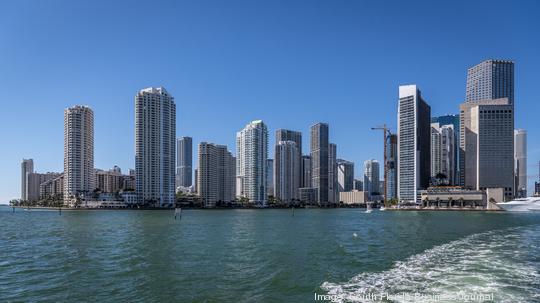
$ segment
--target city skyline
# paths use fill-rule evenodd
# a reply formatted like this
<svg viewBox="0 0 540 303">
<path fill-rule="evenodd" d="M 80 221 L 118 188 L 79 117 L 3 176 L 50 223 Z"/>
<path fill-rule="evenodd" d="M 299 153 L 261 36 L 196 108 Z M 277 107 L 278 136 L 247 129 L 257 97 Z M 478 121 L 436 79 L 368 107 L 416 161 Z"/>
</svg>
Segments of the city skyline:
<svg viewBox="0 0 540 303">
<path fill-rule="evenodd" d="M 516 128 L 526 129 L 529 135 L 528 160 L 530 170 L 528 189 L 532 193 L 532 181 L 538 180 L 536 165 L 540 155 L 535 114 L 540 111 L 534 88 L 539 78 L 534 74 L 540 65 L 535 53 L 537 49 L 528 37 L 526 28 L 538 28 L 537 21 L 527 20 L 527 7 L 511 8 L 509 12 L 526 16 L 507 24 L 508 44 L 482 46 L 482 41 L 492 40 L 495 34 L 487 33 L 483 38 L 468 33 L 463 29 L 449 29 L 444 22 L 453 12 L 462 17 L 472 17 L 479 4 L 473 4 L 469 12 L 450 10 L 439 29 L 449 38 L 444 41 L 435 41 L 425 52 L 416 47 L 397 56 L 395 50 L 378 53 L 379 47 L 392 49 L 392 38 L 403 39 L 392 34 L 394 24 L 380 30 L 391 35 L 387 39 L 377 40 L 358 26 L 363 16 L 341 15 L 353 24 L 350 28 L 334 19 L 326 19 L 333 29 L 346 29 L 342 37 L 331 37 L 325 34 L 318 40 L 305 35 L 302 41 L 295 43 L 291 39 L 299 36 L 297 31 L 280 37 L 286 28 L 313 34 L 323 29 L 315 24 L 323 8 L 320 4 L 300 19 L 314 28 L 304 28 L 294 20 L 299 10 L 280 14 L 278 4 L 268 4 L 270 10 L 266 14 L 256 10 L 265 20 L 283 14 L 289 23 L 287 28 L 255 24 L 253 30 L 261 30 L 276 40 L 267 53 L 257 46 L 243 44 L 244 48 L 234 48 L 239 42 L 230 36 L 219 45 L 225 46 L 224 58 L 216 55 L 207 39 L 209 33 L 219 32 L 215 22 L 225 20 L 235 13 L 241 17 L 238 24 L 226 23 L 227 30 L 237 29 L 241 39 L 256 34 L 243 26 L 254 17 L 225 9 L 225 16 L 198 32 L 203 38 L 197 46 L 198 54 L 191 50 L 182 49 L 180 55 L 162 51 L 162 58 L 153 62 L 158 73 L 133 75 L 133 66 L 147 66 L 140 50 L 136 50 L 125 39 L 113 45 L 110 54 L 92 48 L 84 50 L 86 43 L 96 42 L 100 33 L 106 40 L 117 36 L 117 28 L 109 35 L 99 28 L 85 32 L 91 38 L 85 43 L 83 37 L 74 39 L 77 56 L 70 56 L 61 51 L 54 55 L 47 46 L 39 47 L 40 52 L 33 52 L 37 40 L 32 38 L 45 31 L 55 40 L 70 34 L 70 29 L 60 29 L 53 23 L 36 30 L 35 25 L 49 15 L 62 20 L 69 11 L 75 30 L 90 21 L 83 18 L 77 22 L 82 7 L 73 3 L 74 10 L 57 10 L 53 7 L 24 8 L 5 19 L 10 29 L 7 39 L 5 56 L 2 60 L 6 67 L 0 77 L 10 89 L 3 100 L 9 100 L 9 109 L 3 111 L 0 125 L 2 136 L 12 147 L 3 151 L 0 199 L 2 203 L 20 196 L 19 179 L 14 177 L 20 173 L 20 161 L 24 158 L 34 158 L 34 171 L 63 171 L 62 109 L 78 104 L 86 104 L 95 111 L 95 168 L 108 168 L 118 164 L 124 171 L 135 167 L 133 152 L 134 140 L 132 133 L 134 123 L 133 94 L 144 87 L 164 85 L 175 97 L 178 105 L 177 135 L 194 137 L 194 147 L 203 140 L 234 147 L 234 133 L 248 121 L 261 118 L 267 124 L 270 135 L 279 127 L 303 132 L 303 146 L 309 146 L 309 126 L 319 121 L 330 124 L 330 140 L 338 145 L 338 156 L 353 162 L 359 167 L 364 160 L 374 158 L 382 162 L 382 148 L 378 134 L 369 131 L 370 127 L 386 122 L 396 132 L 395 111 L 398 85 L 414 83 L 421 87 L 432 108 L 432 116 L 459 113 L 459 104 L 465 101 L 466 70 L 488 58 L 512 59 L 516 64 L 515 72 Z M 356 33 L 368 41 L 381 42 L 364 51 L 360 42 L 345 42 Z M 301 59 L 306 50 L 322 42 L 337 42 L 332 46 L 316 48 L 309 59 Z M 485 28 L 496 25 L 495 21 L 480 18 L 469 25 Z M 329 6 L 334 11 L 352 10 L 358 13 L 361 6 L 344 6 Z M 424 33 L 430 33 L 414 22 L 403 26 Z M 389 11 L 373 26 L 382 26 L 382 22 L 397 15 Z M 33 24 L 21 25 L 17 20 L 26 16 L 32 16 Z M 182 33 L 181 37 L 196 44 L 195 33 Z M 344 59 L 330 57 L 327 65 L 321 61 L 328 54 L 343 55 Z M 375 5 L 366 8 L 367 14 L 383 9 Z M 238 78 L 222 84 L 222 80 L 232 74 Z M 176 33 L 178 27 L 173 26 L 162 34 Z M 199 117 L 205 117 L 207 121 L 219 121 L 220 125 L 202 122 Z M 270 64 L 258 63 L 265 53 Z M 117 65 L 97 64 L 117 59 Z M 87 64 L 77 61 L 79 55 L 87 58 Z M 268 146 L 275 146 L 274 137 L 269 136 Z M 525 43 L 531 47 L 525 52 L 519 47 Z M 45 77 L 34 69 L 50 71 Z M 536 4 L 528 4 L 531 12 L 538 8 Z M 188 7 L 187 11 L 200 11 L 200 7 Z M 30 30 L 29 36 L 17 34 L 24 30 Z M 209 65 L 198 66 L 206 59 L 210 59 Z M 121 50 L 128 54 L 123 59 L 118 55 Z M 336 111 L 328 110 L 329 103 L 336 106 Z M 254 55 L 239 60 L 251 50 Z M 359 68 L 370 75 L 358 75 Z M 223 104 L 228 104 L 224 110 L 215 110 Z M 239 66 L 224 63 L 229 59 Z M 412 60 L 398 62 L 403 56 Z M 448 44 L 453 44 L 451 51 L 445 49 Z M 355 55 L 346 51 L 350 45 Z M 458 43 L 475 39 L 475 43 Z M 23 46 L 27 51 L 16 54 Z M 186 21 L 198 24 L 192 17 Z M 332 80 L 322 74 L 333 74 Z M 15 93 L 25 90 L 23 97 Z M 252 103 L 267 104 L 251 107 Z M 363 58 L 372 58 L 373 64 Z M 23 117 L 30 120 L 20 123 Z"/>
</svg>

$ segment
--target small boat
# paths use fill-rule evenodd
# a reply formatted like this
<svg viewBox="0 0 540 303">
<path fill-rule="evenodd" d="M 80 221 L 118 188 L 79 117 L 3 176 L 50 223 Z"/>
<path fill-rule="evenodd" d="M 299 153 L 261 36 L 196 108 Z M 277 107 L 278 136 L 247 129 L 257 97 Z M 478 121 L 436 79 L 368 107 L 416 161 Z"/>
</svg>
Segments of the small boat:
<svg viewBox="0 0 540 303">
<path fill-rule="evenodd" d="M 371 203 L 370 205 L 368 202 L 367 207 L 367 208 L 365 212 L 366 213 L 371 213 L 372 211 Z"/>
<path fill-rule="evenodd" d="M 497 205 L 505 211 L 518 212 L 536 211 L 540 210 L 540 197 L 530 197 L 526 198 L 520 198 L 507 202 L 497 203 Z"/>
<path fill-rule="evenodd" d="M 386 208 L 383 206 L 382 205 L 379 209 L 379 211 L 386 211 Z"/>
</svg>

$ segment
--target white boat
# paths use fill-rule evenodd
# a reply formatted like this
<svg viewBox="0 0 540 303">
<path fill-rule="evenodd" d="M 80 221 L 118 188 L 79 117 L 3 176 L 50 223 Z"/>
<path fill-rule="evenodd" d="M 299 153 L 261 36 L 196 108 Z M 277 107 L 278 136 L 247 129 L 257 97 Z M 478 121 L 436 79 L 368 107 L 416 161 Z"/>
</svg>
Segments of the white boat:
<svg viewBox="0 0 540 303">
<path fill-rule="evenodd" d="M 368 203 L 367 205 L 367 209 L 366 209 L 365 213 L 371 213 L 372 212 L 372 208 L 371 204 Z"/>
<path fill-rule="evenodd" d="M 386 211 L 386 208 L 383 206 L 382 205 L 379 209 L 379 211 Z"/>
<path fill-rule="evenodd" d="M 520 212 L 533 211 L 540 211 L 540 197 L 530 197 L 526 198 L 520 198 L 512 200 L 513 201 L 497 203 L 499 207 L 506 211 Z"/>
</svg>

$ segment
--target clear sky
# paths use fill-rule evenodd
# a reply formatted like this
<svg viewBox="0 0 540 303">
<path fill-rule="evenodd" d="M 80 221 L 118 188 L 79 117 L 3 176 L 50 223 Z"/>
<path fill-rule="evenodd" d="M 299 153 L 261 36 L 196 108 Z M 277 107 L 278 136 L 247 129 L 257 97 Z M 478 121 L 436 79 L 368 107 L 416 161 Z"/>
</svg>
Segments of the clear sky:
<svg viewBox="0 0 540 303">
<path fill-rule="evenodd" d="M 273 157 L 274 131 L 280 127 L 302 131 L 304 136 L 304 153 L 308 153 L 309 126 L 319 121 L 329 122 L 331 141 L 338 145 L 338 157 L 356 162 L 356 176 L 361 176 L 364 159 L 382 159 L 382 134 L 369 128 L 386 122 L 395 129 L 398 85 L 416 83 L 432 108 L 432 115 L 458 113 L 458 106 L 464 99 L 467 68 L 489 58 L 511 59 L 516 62 L 515 81 L 516 127 L 528 129 L 530 185 L 538 176 L 540 95 L 540 1 L 534 1 L 235 1 L 87 1 L 2 1 L 0 8 L 0 85 L 2 89 L 0 117 L 0 204 L 20 196 L 20 163 L 22 158 L 33 158 L 36 171 L 63 171 L 63 109 L 76 104 L 90 105 L 95 112 L 95 167 L 105 169 L 118 165 L 124 170 L 134 167 L 134 96 L 138 90 L 151 86 L 163 86 L 175 97 L 177 106 L 177 136 L 188 135 L 194 137 L 194 145 L 201 141 L 225 144 L 235 151 L 235 133 L 251 120 L 263 119 L 269 127 L 271 141 L 270 156 Z"/>
</svg>

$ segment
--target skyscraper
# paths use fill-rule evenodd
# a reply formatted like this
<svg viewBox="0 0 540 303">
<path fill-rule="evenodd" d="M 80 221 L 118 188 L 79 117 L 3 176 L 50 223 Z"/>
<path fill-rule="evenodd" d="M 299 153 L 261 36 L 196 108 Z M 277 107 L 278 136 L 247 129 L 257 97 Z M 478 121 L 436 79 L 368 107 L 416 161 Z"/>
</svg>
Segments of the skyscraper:
<svg viewBox="0 0 540 303">
<path fill-rule="evenodd" d="M 460 114 L 454 115 L 446 115 L 434 117 L 431 118 L 431 123 L 439 123 L 439 125 L 452 125 L 454 130 L 455 145 L 454 148 L 454 159 L 455 157 L 454 166 L 454 181 L 449 185 L 457 185 L 461 184 L 459 179 L 461 175 L 460 173 L 459 156 L 460 155 L 459 150 L 460 126 Z"/>
<path fill-rule="evenodd" d="M 136 190 L 139 202 L 162 207 L 172 207 L 175 202 L 175 151 L 176 129 L 176 106 L 173 97 L 162 87 L 155 88 L 151 87 L 139 91 L 135 98 L 135 138 Z"/>
<path fill-rule="evenodd" d="M 266 191 L 268 196 L 274 195 L 275 184 L 274 171 L 274 159 L 267 159 L 266 164 Z"/>
<path fill-rule="evenodd" d="M 466 96 L 466 102 L 470 102 L 482 100 L 487 100 L 503 98 L 508 98 L 509 104 L 514 105 L 514 62 L 507 60 L 492 60 L 490 59 L 482 62 L 468 69 L 467 75 Z"/>
<path fill-rule="evenodd" d="M 364 190 L 370 198 L 373 196 L 380 194 L 380 166 L 377 160 L 372 159 L 364 162 L 364 180 L 363 184 Z"/>
<path fill-rule="evenodd" d="M 220 203 L 228 203 L 235 200 L 235 169 L 236 164 L 234 158 L 225 145 L 217 145 L 212 143 L 200 142 L 198 150 L 198 179 L 196 180 L 198 193 L 203 202 L 206 207 L 213 207 Z"/>
<path fill-rule="evenodd" d="M 384 197 L 388 200 L 397 199 L 397 182 L 398 178 L 397 173 L 398 169 L 397 164 L 398 157 L 397 150 L 397 134 L 392 134 L 387 137 L 387 170 L 386 191 L 387 197 Z"/>
<path fill-rule="evenodd" d="M 278 141 L 275 147 L 274 176 L 275 183 L 274 186 L 274 196 L 278 199 L 283 202 L 289 203 L 299 198 L 299 194 L 298 190 L 300 187 L 300 179 L 298 175 L 300 165 L 298 155 L 298 148 L 295 141 Z"/>
<path fill-rule="evenodd" d="M 431 176 L 434 180 L 440 177 L 444 176 L 445 185 L 455 184 L 456 178 L 455 164 L 456 160 L 455 154 L 456 138 L 454 137 L 455 133 L 452 124 L 442 126 L 438 123 L 431 123 Z"/>
<path fill-rule="evenodd" d="M 338 192 L 351 191 L 354 189 L 354 163 L 343 159 L 337 159 L 338 181 Z"/>
<path fill-rule="evenodd" d="M 312 187 L 311 161 L 311 157 L 308 155 L 304 155 L 302 156 L 301 167 L 301 173 L 302 177 L 301 184 L 300 188 L 308 188 Z"/>
<path fill-rule="evenodd" d="M 291 141 L 295 142 L 297 149 L 297 153 L 296 157 L 297 157 L 296 163 L 299 163 L 295 175 L 299 178 L 298 183 L 301 188 L 303 179 L 302 172 L 302 133 L 298 131 L 289 130 L 285 129 L 277 129 L 275 135 L 276 144 L 281 141 Z"/>
<path fill-rule="evenodd" d="M 431 111 L 430 107 L 422 97 L 420 90 L 414 85 L 399 86 L 398 129 L 398 198 L 401 202 L 410 203 L 416 203 L 419 198 L 418 190 L 427 188 L 429 186 L 430 170 L 430 119 Z"/>
<path fill-rule="evenodd" d="M 501 99 L 475 101 L 461 104 L 461 126 L 460 151 L 461 181 L 465 187 L 481 190 L 488 188 L 503 188 L 506 199 L 512 198 L 514 194 L 514 121 L 513 106 L 506 97 Z"/>
<path fill-rule="evenodd" d="M 514 131 L 514 167 L 516 183 L 516 197 L 527 197 L 527 132 L 523 129 L 518 129 Z"/>
<path fill-rule="evenodd" d="M 312 187 L 317 190 L 316 200 L 319 205 L 323 206 L 327 206 L 329 201 L 328 194 L 328 188 L 329 178 L 328 174 L 329 170 L 329 126 L 325 123 L 318 123 L 311 126 L 311 146 L 310 150 L 312 173 Z"/>
<path fill-rule="evenodd" d="M 94 115 L 92 109 L 86 106 L 76 106 L 65 109 L 64 114 L 64 203 L 72 205 L 76 202 L 77 197 L 85 198 L 94 188 Z"/>
<path fill-rule="evenodd" d="M 192 184 L 192 138 L 185 136 L 177 139 L 176 158 L 176 187 L 190 187 Z"/>
<path fill-rule="evenodd" d="M 245 128 L 237 133 L 237 158 L 236 173 L 238 180 L 237 185 L 242 187 L 236 191 L 242 196 L 246 198 L 251 202 L 256 204 L 265 205 L 267 200 L 267 194 L 266 190 L 267 182 L 268 137 L 267 127 L 262 120 L 255 120 L 246 125 Z"/>
<path fill-rule="evenodd" d="M 333 204 L 339 202 L 338 180 L 337 163 L 337 145 L 330 142 L 328 152 L 329 150 L 328 168 L 329 166 L 328 179 L 329 180 L 328 187 L 328 192 L 329 190 L 328 197 L 329 203 Z"/>
<path fill-rule="evenodd" d="M 33 159 L 23 159 L 21 163 L 21 199 L 24 200 L 28 200 L 27 195 L 27 174 L 29 173 L 33 173 L 34 171 Z"/>
</svg>

